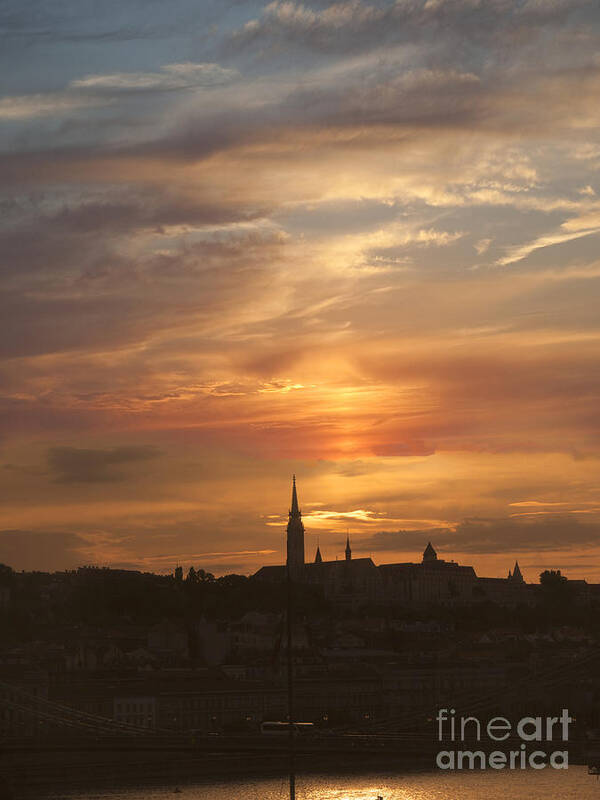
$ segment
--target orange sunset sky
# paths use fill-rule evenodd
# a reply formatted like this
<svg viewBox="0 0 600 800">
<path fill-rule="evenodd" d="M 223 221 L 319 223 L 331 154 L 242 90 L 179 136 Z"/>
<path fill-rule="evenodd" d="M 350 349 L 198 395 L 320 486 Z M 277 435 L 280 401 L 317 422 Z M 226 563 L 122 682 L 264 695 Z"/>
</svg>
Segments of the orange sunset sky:
<svg viewBox="0 0 600 800">
<path fill-rule="evenodd" d="M 581 0 L 369 0 L 258 3 L 245 0 L 7 1 L 0 12 L 2 75 L 0 106 L 0 351 L 0 560 L 17 569 L 61 569 L 93 564 L 168 572 L 178 563 L 222 574 L 282 562 L 292 472 L 296 473 L 310 559 L 318 539 L 325 559 L 341 554 L 349 530 L 355 555 L 372 555 L 375 561 L 416 560 L 430 538 L 442 556 L 473 565 L 481 575 L 505 575 L 517 557 L 529 582 L 547 567 L 600 582 L 600 12 L 596 2 Z"/>
</svg>

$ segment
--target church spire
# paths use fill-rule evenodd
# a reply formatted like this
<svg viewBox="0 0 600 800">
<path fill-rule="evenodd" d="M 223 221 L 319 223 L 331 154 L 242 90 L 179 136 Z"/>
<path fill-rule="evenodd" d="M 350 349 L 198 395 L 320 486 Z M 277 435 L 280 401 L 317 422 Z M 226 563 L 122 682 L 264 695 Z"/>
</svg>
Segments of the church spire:
<svg viewBox="0 0 600 800">
<path fill-rule="evenodd" d="M 304 528 L 299 507 L 297 495 L 295 475 L 293 476 L 292 499 L 287 528 L 287 564 L 289 568 L 291 577 L 295 579 L 301 578 L 305 562 L 304 557 Z"/>
<path fill-rule="evenodd" d="M 349 534 L 347 534 L 347 539 L 345 551 L 345 557 L 346 561 L 350 561 L 352 557 L 352 553 L 350 545 L 349 536 Z"/>
<path fill-rule="evenodd" d="M 293 477 L 292 500 L 291 505 L 290 516 L 299 516 L 300 512 L 298 503 L 296 485 L 296 478 L 294 473 Z"/>
<path fill-rule="evenodd" d="M 516 560 L 515 565 L 513 570 L 512 579 L 513 581 L 521 583 L 524 583 L 524 579 L 521 572 L 518 562 Z"/>
<path fill-rule="evenodd" d="M 320 551 L 320 547 L 318 544 L 314 563 L 322 563 L 322 556 Z"/>
</svg>

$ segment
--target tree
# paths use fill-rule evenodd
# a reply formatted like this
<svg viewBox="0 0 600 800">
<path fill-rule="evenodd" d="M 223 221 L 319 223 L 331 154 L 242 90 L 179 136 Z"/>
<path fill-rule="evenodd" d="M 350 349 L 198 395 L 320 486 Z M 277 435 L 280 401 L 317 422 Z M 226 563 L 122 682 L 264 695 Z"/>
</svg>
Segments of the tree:
<svg viewBox="0 0 600 800">
<path fill-rule="evenodd" d="M 188 572 L 187 579 L 186 579 L 188 583 L 193 584 L 198 582 L 198 575 L 195 570 L 193 566 L 191 566 Z"/>
<path fill-rule="evenodd" d="M 563 576 L 560 569 L 556 570 L 546 570 L 540 573 L 540 584 L 544 587 L 550 589 L 555 589 L 564 585 L 568 580 L 565 575 Z"/>
<path fill-rule="evenodd" d="M 11 581 L 14 574 L 13 570 L 10 566 L 0 563 L 0 583 L 7 583 Z"/>
<path fill-rule="evenodd" d="M 562 575 L 560 570 L 545 570 L 540 575 L 540 580 L 542 597 L 547 606 L 552 612 L 552 614 L 561 616 L 569 608 L 573 593 L 573 586 L 564 575 Z"/>
</svg>

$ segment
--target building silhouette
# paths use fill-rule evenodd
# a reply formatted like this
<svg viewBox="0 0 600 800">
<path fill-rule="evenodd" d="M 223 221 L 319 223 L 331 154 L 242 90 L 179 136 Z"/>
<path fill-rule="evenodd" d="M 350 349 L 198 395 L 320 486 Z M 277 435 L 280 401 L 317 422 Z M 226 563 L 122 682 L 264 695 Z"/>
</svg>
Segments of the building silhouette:
<svg viewBox="0 0 600 800">
<path fill-rule="evenodd" d="M 286 581 L 288 566 L 291 579 L 299 583 L 316 586 L 335 606 L 355 609 L 370 605 L 415 605 L 429 603 L 456 604 L 489 601 L 509 605 L 534 602 L 533 585 L 526 584 L 517 561 L 506 579 L 478 577 L 473 567 L 440 558 L 430 541 L 425 548 L 420 562 L 405 562 L 376 565 L 370 557 L 353 558 L 349 534 L 347 535 L 344 560 L 325 560 L 318 544 L 313 562 L 305 562 L 304 541 L 305 531 L 298 499 L 295 475 L 292 484 L 292 498 L 287 527 L 287 565 L 264 566 L 253 576 L 258 580 L 276 583 Z"/>
</svg>

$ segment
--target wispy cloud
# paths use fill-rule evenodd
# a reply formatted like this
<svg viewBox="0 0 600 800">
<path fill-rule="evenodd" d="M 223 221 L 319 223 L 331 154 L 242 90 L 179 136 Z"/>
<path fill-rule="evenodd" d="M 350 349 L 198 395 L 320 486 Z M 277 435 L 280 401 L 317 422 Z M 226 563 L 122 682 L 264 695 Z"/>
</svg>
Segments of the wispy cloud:
<svg viewBox="0 0 600 800">
<path fill-rule="evenodd" d="M 208 88 L 222 86 L 235 80 L 240 75 L 236 69 L 222 67 L 215 63 L 201 63 L 185 62 L 164 65 L 158 72 L 129 72 L 87 75 L 70 81 L 67 87 L 61 91 L 6 97 L 0 98 L 0 119 L 13 120 L 34 118 L 36 117 L 65 115 L 78 110 L 105 106 L 117 101 L 120 94 L 130 92 L 153 92 L 192 88 Z"/>
<path fill-rule="evenodd" d="M 93 91 L 151 91 L 179 89 L 193 87 L 211 87 L 225 84 L 230 82 L 240 75 L 236 69 L 224 68 L 215 63 L 201 63 L 185 62 L 164 65 L 159 72 L 129 72 L 89 75 L 71 81 L 70 85 L 73 89 Z"/>
<path fill-rule="evenodd" d="M 469 553 L 473 554 L 534 552 L 570 550 L 578 546 L 595 547 L 600 529 L 600 522 L 580 522 L 571 518 L 555 514 L 542 520 L 524 521 L 509 519 L 466 519 L 453 529 L 445 529 L 418 531 L 378 532 L 362 542 L 362 546 L 375 550 L 419 551 L 423 549 L 428 540 L 433 538 L 438 549 L 443 553 Z"/>
<path fill-rule="evenodd" d="M 108 97 L 102 101 L 87 96 L 62 92 L 8 97 L 0 98 L 0 119 L 11 120 L 27 119 L 53 115 L 63 115 L 79 109 L 88 109 L 95 106 L 108 104 L 112 101 Z"/>
<path fill-rule="evenodd" d="M 562 224 L 557 232 L 545 235 L 525 244 L 510 249 L 508 254 L 497 260 L 497 265 L 506 266 L 518 262 L 526 258 L 533 252 L 540 249 L 566 243 L 574 240 L 600 233 L 600 216 L 597 212 L 569 219 Z"/>
</svg>

